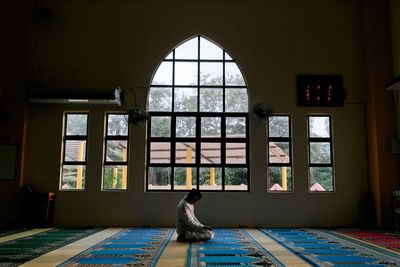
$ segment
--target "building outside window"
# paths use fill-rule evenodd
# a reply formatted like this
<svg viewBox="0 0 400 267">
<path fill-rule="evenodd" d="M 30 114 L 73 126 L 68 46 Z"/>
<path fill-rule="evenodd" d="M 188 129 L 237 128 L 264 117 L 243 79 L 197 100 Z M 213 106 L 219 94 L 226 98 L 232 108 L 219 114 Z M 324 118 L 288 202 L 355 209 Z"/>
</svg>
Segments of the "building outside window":
<svg viewBox="0 0 400 267">
<path fill-rule="evenodd" d="M 292 154 L 291 135 L 291 125 L 290 116 L 286 115 L 273 115 L 268 117 L 267 129 L 268 135 L 268 167 L 267 180 L 268 192 L 292 192 L 293 190 Z"/>
<path fill-rule="evenodd" d="M 151 84 L 148 100 L 148 109 L 150 116 L 147 149 L 147 167 L 146 184 L 147 190 L 167 190 L 172 191 L 196 188 L 203 190 L 226 191 L 249 191 L 249 165 L 248 102 L 247 87 L 243 76 L 238 66 L 226 51 L 211 41 L 201 36 L 197 36 L 188 40 L 177 47 L 163 60 L 156 71 Z"/>
<path fill-rule="evenodd" d="M 309 192 L 334 192 L 334 175 L 333 166 L 332 135 L 331 117 L 326 115 L 310 115 L 308 118 L 308 133 L 309 179 Z"/>
<path fill-rule="evenodd" d="M 106 126 L 104 142 L 104 154 L 102 188 L 104 190 L 127 190 L 127 177 L 128 157 L 129 137 L 128 114 L 124 113 L 108 113 L 106 116 Z"/>
<path fill-rule="evenodd" d="M 63 142 L 60 186 L 60 190 L 85 190 L 86 174 L 86 167 L 87 143 L 88 137 L 87 133 L 88 119 L 88 113 L 65 113 L 64 118 Z"/>
</svg>

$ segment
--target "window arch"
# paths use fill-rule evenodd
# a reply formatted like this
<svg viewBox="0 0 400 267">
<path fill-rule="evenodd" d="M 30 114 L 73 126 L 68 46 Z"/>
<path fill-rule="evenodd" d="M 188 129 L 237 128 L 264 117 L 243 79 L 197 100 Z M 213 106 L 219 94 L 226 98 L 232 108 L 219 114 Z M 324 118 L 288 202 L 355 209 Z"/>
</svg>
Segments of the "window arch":
<svg viewBox="0 0 400 267">
<path fill-rule="evenodd" d="M 226 191 L 249 191 L 249 131 L 247 87 L 240 68 L 224 49 L 204 37 L 198 35 L 184 42 L 171 51 L 167 57 L 160 64 L 153 77 L 150 87 L 148 99 L 148 110 L 150 117 L 147 140 L 146 187 L 148 191 L 159 190 L 176 191 L 197 188 L 201 190 Z"/>
</svg>

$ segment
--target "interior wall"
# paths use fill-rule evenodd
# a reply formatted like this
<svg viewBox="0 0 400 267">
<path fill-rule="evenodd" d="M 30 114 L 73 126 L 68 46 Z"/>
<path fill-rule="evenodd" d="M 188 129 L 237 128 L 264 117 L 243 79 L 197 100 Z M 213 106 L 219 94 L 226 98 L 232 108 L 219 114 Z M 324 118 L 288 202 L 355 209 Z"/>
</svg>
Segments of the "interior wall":
<svg viewBox="0 0 400 267">
<path fill-rule="evenodd" d="M 94 93 L 120 85 L 124 90 L 124 110 L 136 105 L 146 107 L 147 91 L 153 74 L 161 60 L 177 45 L 191 36 L 202 34 L 222 46 L 237 62 L 242 70 L 248 85 L 250 108 L 259 101 L 266 101 L 273 106 L 276 113 L 291 114 L 293 126 L 294 193 L 266 193 L 266 125 L 250 121 L 250 192 L 205 192 L 196 209 L 199 219 L 213 226 L 356 226 L 360 221 L 360 203 L 367 190 L 365 103 L 361 7 L 359 1 L 339 0 L 317 1 L 308 0 L 232 1 L 115 1 L 61 1 L 40 1 L 41 6 L 52 9 L 35 27 L 35 42 L 33 46 L 33 83 L 40 85 L 35 91 L 49 91 L 83 88 Z M 174 225 L 176 204 L 185 193 L 179 192 L 145 192 L 145 158 L 146 128 L 131 126 L 128 187 L 126 192 L 100 192 L 104 117 L 105 107 L 31 105 L 25 182 L 39 192 L 56 191 L 55 223 L 60 226 L 75 225 L 141 226 L 150 225 Z M 58 192 L 62 135 L 62 117 L 65 110 L 90 110 L 87 173 L 86 192 Z M 307 145 L 307 114 L 331 114 L 333 122 L 335 193 L 308 193 Z M 343 74 L 347 97 L 345 107 L 323 108 L 300 107 L 296 105 L 296 74 Z"/>
</svg>

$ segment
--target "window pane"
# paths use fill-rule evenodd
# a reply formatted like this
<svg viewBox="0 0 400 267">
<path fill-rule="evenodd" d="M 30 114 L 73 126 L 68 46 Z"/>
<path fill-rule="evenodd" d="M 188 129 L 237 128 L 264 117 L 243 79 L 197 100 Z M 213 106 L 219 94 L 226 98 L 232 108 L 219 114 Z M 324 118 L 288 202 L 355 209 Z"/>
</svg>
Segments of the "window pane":
<svg viewBox="0 0 400 267">
<path fill-rule="evenodd" d="M 246 144 L 244 143 L 226 143 L 226 163 L 231 164 L 245 164 L 246 162 Z"/>
<path fill-rule="evenodd" d="M 226 137 L 229 138 L 236 138 L 240 137 L 241 138 L 245 138 L 246 136 L 246 118 L 242 117 L 227 117 L 226 120 Z"/>
<path fill-rule="evenodd" d="M 222 168 L 206 167 L 202 168 L 199 168 L 199 176 L 200 190 L 221 190 L 222 188 L 222 178 L 221 180 L 222 174 Z"/>
<path fill-rule="evenodd" d="M 88 115 L 86 114 L 66 114 L 67 118 L 66 133 L 67 136 L 72 135 L 79 135 L 83 136 L 87 135 L 87 119 Z"/>
<path fill-rule="evenodd" d="M 292 167 L 281 166 L 279 167 L 268 167 L 268 191 L 293 191 L 292 173 L 291 168 Z"/>
<path fill-rule="evenodd" d="M 196 112 L 197 110 L 197 88 L 175 88 L 174 99 L 174 111 L 191 112 Z"/>
<path fill-rule="evenodd" d="M 221 88 L 201 88 L 200 91 L 200 111 L 203 112 L 222 112 L 223 110 L 223 92 Z"/>
<path fill-rule="evenodd" d="M 112 190 L 114 189 L 119 190 L 123 190 L 127 189 L 127 166 L 118 165 L 115 165 L 111 166 L 105 166 L 104 168 L 103 183 L 103 190 Z"/>
<path fill-rule="evenodd" d="M 65 161 L 68 162 L 76 162 L 74 161 L 84 162 L 86 159 L 86 141 L 78 140 L 66 140 L 65 155 Z"/>
<path fill-rule="evenodd" d="M 116 162 L 114 161 L 121 162 L 126 162 L 127 160 L 127 145 L 128 141 L 124 140 L 120 140 L 116 141 L 107 141 L 106 146 L 106 162 Z"/>
<path fill-rule="evenodd" d="M 269 163 L 290 163 L 290 155 L 289 142 L 269 142 Z"/>
<path fill-rule="evenodd" d="M 225 52 L 225 60 L 232 60 L 232 59 L 229 54 Z"/>
<path fill-rule="evenodd" d="M 170 52 L 165 59 L 173 59 L 173 52 Z"/>
<path fill-rule="evenodd" d="M 244 79 L 240 70 L 236 63 L 232 62 L 233 63 L 225 63 L 225 83 L 226 85 L 243 86 L 245 85 Z"/>
<path fill-rule="evenodd" d="M 200 38 L 200 59 L 217 59 L 222 60 L 223 56 L 223 50 L 215 44 L 208 40 L 204 38 Z"/>
<path fill-rule="evenodd" d="M 108 124 L 107 135 L 114 136 L 127 136 L 128 134 L 128 115 L 126 114 L 122 114 L 114 115 L 116 114 L 111 114 L 107 116 L 108 118 Z"/>
<path fill-rule="evenodd" d="M 149 97 L 149 101 L 148 108 L 149 106 L 149 111 L 171 111 L 172 109 L 172 88 L 167 87 L 165 88 L 160 88 L 152 87 L 151 89 L 150 87 Z"/>
<path fill-rule="evenodd" d="M 194 143 L 179 142 L 177 143 L 176 144 L 176 163 L 195 163 L 196 151 L 196 144 Z"/>
<path fill-rule="evenodd" d="M 247 177 L 247 168 L 225 168 L 225 190 L 248 190 Z"/>
<path fill-rule="evenodd" d="M 240 89 L 234 89 L 230 88 L 225 90 L 225 111 L 228 112 L 247 112 L 248 110 L 248 102 L 247 89 L 244 88 Z"/>
<path fill-rule="evenodd" d="M 221 118 L 219 117 L 202 117 L 201 120 L 201 137 L 216 138 L 221 137 Z"/>
<path fill-rule="evenodd" d="M 198 38 L 196 37 L 193 38 L 185 42 L 178 46 L 175 50 L 175 59 L 198 59 Z"/>
<path fill-rule="evenodd" d="M 310 137 L 314 137 L 329 138 L 330 136 L 330 126 L 329 117 L 321 116 L 310 116 L 309 119 L 309 131 Z"/>
<path fill-rule="evenodd" d="M 268 129 L 269 131 L 269 137 L 288 137 L 290 136 L 289 127 L 289 117 L 287 116 L 270 116 L 269 119 Z"/>
<path fill-rule="evenodd" d="M 148 189 L 159 190 L 171 190 L 171 168 L 169 167 L 149 167 L 148 170 Z"/>
<path fill-rule="evenodd" d="M 178 167 L 174 168 L 174 189 L 179 190 L 184 190 L 189 189 L 196 188 L 197 184 L 196 182 L 197 172 L 196 168 L 188 167 Z"/>
<path fill-rule="evenodd" d="M 175 62 L 175 85 L 197 85 L 198 83 L 198 71 L 197 66 L 198 66 L 196 62 Z"/>
<path fill-rule="evenodd" d="M 154 76 L 152 81 L 152 85 L 164 85 L 171 86 L 172 84 L 172 76 L 173 78 L 172 69 L 172 62 L 162 62 L 158 68 Z"/>
<path fill-rule="evenodd" d="M 171 135 L 171 117 L 165 116 L 152 116 L 151 119 L 151 136 L 154 137 L 170 137 Z"/>
<path fill-rule="evenodd" d="M 78 190 L 85 189 L 85 184 L 86 166 L 84 165 L 64 165 L 62 169 L 61 188 L 61 190 L 76 189 Z"/>
<path fill-rule="evenodd" d="M 221 147 L 220 143 L 201 143 L 201 163 L 210 164 L 217 164 L 221 162 Z"/>
<path fill-rule="evenodd" d="M 200 65 L 200 85 L 222 86 L 223 84 L 223 64 L 218 62 L 219 63 L 211 62 L 201 62 Z"/>
<path fill-rule="evenodd" d="M 169 142 L 152 142 L 150 146 L 150 163 L 170 163 L 170 152 L 171 146 Z"/>
<path fill-rule="evenodd" d="M 331 162 L 331 158 L 330 143 L 328 142 L 310 142 L 310 163 L 326 163 L 330 164 Z"/>
<path fill-rule="evenodd" d="M 196 135 L 196 118 L 194 117 L 176 117 L 176 137 L 195 137 Z"/>
<path fill-rule="evenodd" d="M 324 191 L 333 192 L 333 172 L 332 167 L 310 167 L 310 188 L 309 190 L 314 192 L 317 191 Z"/>
</svg>

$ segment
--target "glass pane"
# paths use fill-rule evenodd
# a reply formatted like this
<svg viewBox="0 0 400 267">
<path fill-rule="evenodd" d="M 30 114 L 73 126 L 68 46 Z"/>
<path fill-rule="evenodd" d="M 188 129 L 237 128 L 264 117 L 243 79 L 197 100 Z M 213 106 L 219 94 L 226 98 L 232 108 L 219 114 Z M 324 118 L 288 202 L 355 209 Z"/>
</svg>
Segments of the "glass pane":
<svg viewBox="0 0 400 267">
<path fill-rule="evenodd" d="M 62 175 L 60 189 L 63 190 L 76 189 L 78 190 L 85 189 L 85 184 L 86 166 L 84 165 L 63 165 L 62 171 Z"/>
<path fill-rule="evenodd" d="M 175 88 L 174 99 L 174 111 L 191 112 L 196 112 L 197 110 L 197 88 Z"/>
<path fill-rule="evenodd" d="M 186 163 L 190 164 L 191 163 L 195 163 L 196 153 L 196 143 L 179 142 L 177 143 L 176 144 L 176 163 Z"/>
<path fill-rule="evenodd" d="M 223 90 L 220 88 L 201 88 L 200 91 L 200 111 L 203 112 L 222 112 L 223 110 Z"/>
<path fill-rule="evenodd" d="M 86 114 L 67 114 L 66 116 L 67 121 L 66 130 L 66 135 L 79 135 L 83 136 L 87 135 L 87 121 L 88 115 Z"/>
<path fill-rule="evenodd" d="M 330 143 L 328 142 L 310 142 L 310 163 L 325 163 L 330 164 L 331 162 L 331 158 Z"/>
<path fill-rule="evenodd" d="M 176 137 L 195 137 L 196 135 L 196 118 L 194 117 L 176 117 Z"/>
<path fill-rule="evenodd" d="M 127 160 L 127 147 L 128 141 L 121 140 L 117 140 L 115 141 L 107 141 L 106 148 L 106 162 L 126 162 Z"/>
<path fill-rule="evenodd" d="M 233 60 L 229 54 L 225 52 L 225 60 Z"/>
<path fill-rule="evenodd" d="M 209 62 L 201 62 L 200 65 L 200 85 L 221 86 L 223 85 L 223 64 L 221 63 Z"/>
<path fill-rule="evenodd" d="M 198 83 L 198 66 L 196 62 L 175 62 L 175 85 L 197 85 Z"/>
<path fill-rule="evenodd" d="M 193 38 L 185 42 L 178 46 L 175 50 L 175 59 L 198 59 L 198 38 L 196 37 Z"/>
<path fill-rule="evenodd" d="M 223 58 L 223 50 L 215 44 L 212 42 L 206 39 L 201 37 L 200 40 L 200 59 L 213 59 L 222 60 Z"/>
<path fill-rule="evenodd" d="M 222 174 L 222 168 L 206 167 L 202 168 L 199 168 L 199 182 L 200 186 L 199 189 L 202 190 L 221 190 L 222 188 L 222 178 L 221 180 Z"/>
<path fill-rule="evenodd" d="M 152 142 L 150 145 L 150 163 L 170 163 L 171 146 L 169 142 Z"/>
<path fill-rule="evenodd" d="M 160 88 L 152 87 L 151 89 L 150 87 L 149 97 L 148 110 L 151 111 L 172 111 L 172 88 L 166 87 L 168 88 Z"/>
<path fill-rule="evenodd" d="M 245 138 L 246 136 L 246 118 L 242 117 L 227 117 L 226 120 L 226 137 L 229 138 Z"/>
<path fill-rule="evenodd" d="M 330 121 L 328 116 L 310 116 L 309 119 L 309 131 L 310 137 L 314 137 L 329 138 L 330 136 Z"/>
<path fill-rule="evenodd" d="M 111 114 L 107 116 L 108 118 L 108 124 L 107 135 L 114 136 L 128 136 L 128 114 L 122 114 L 114 115 L 116 114 Z"/>
<path fill-rule="evenodd" d="M 172 62 L 165 62 L 165 61 L 161 63 L 156 72 L 154 76 L 151 84 L 154 85 L 164 85 L 171 86 L 172 84 L 172 79 L 173 75 L 172 68 Z"/>
<path fill-rule="evenodd" d="M 84 162 L 86 159 L 86 141 L 76 140 L 66 140 L 65 155 L 65 161 L 68 162 L 74 162 L 78 161 L 79 162 Z"/>
<path fill-rule="evenodd" d="M 201 120 L 201 137 L 213 138 L 217 138 L 221 137 L 221 118 L 219 117 L 202 117 Z"/>
<path fill-rule="evenodd" d="M 174 169 L 174 189 L 179 190 L 189 190 L 193 188 L 196 188 L 197 184 L 196 180 L 197 174 L 197 170 L 196 168 L 188 167 L 177 167 L 175 168 Z"/>
<path fill-rule="evenodd" d="M 247 89 L 243 88 L 239 89 L 234 89 L 230 88 L 225 90 L 225 111 L 228 112 L 248 112 L 248 102 Z"/>
<path fill-rule="evenodd" d="M 173 52 L 170 52 L 166 58 L 164 59 L 173 59 Z"/>
<path fill-rule="evenodd" d="M 240 191 L 248 190 L 248 189 L 247 168 L 225 168 L 225 190 L 242 190 Z"/>
<path fill-rule="evenodd" d="M 201 159 L 201 163 L 210 164 L 217 164 L 221 163 L 221 144 L 219 143 L 201 143 L 201 153 L 200 155 Z"/>
<path fill-rule="evenodd" d="M 241 72 L 236 63 L 232 62 L 232 63 L 227 62 L 226 64 L 225 62 L 225 85 L 244 86 L 245 86 L 244 78 L 243 77 Z"/>
<path fill-rule="evenodd" d="M 317 191 L 324 191 L 333 192 L 333 172 L 332 167 L 310 167 L 310 188 L 309 190 L 314 192 Z"/>
<path fill-rule="evenodd" d="M 292 174 L 291 167 L 281 166 L 283 167 L 268 167 L 268 190 L 269 192 L 274 191 L 280 191 L 278 192 L 287 191 L 293 191 L 293 187 Z"/>
<path fill-rule="evenodd" d="M 170 184 L 171 178 L 171 168 L 169 167 L 149 167 L 148 170 L 148 189 L 151 190 L 171 190 L 171 182 Z"/>
<path fill-rule="evenodd" d="M 269 137 L 290 137 L 289 124 L 289 117 L 287 116 L 270 116 L 268 125 Z"/>
<path fill-rule="evenodd" d="M 269 142 L 269 163 L 290 163 L 290 153 L 289 142 Z"/>
<path fill-rule="evenodd" d="M 226 163 L 231 164 L 245 164 L 246 162 L 246 143 L 226 143 Z"/>
<path fill-rule="evenodd" d="M 154 137 L 170 137 L 171 135 L 171 117 L 167 116 L 152 116 L 151 119 L 151 136 Z"/>
<path fill-rule="evenodd" d="M 110 166 L 106 165 L 108 166 L 104 166 L 103 183 L 103 190 L 123 190 L 127 189 L 127 166 L 117 165 Z"/>
</svg>

